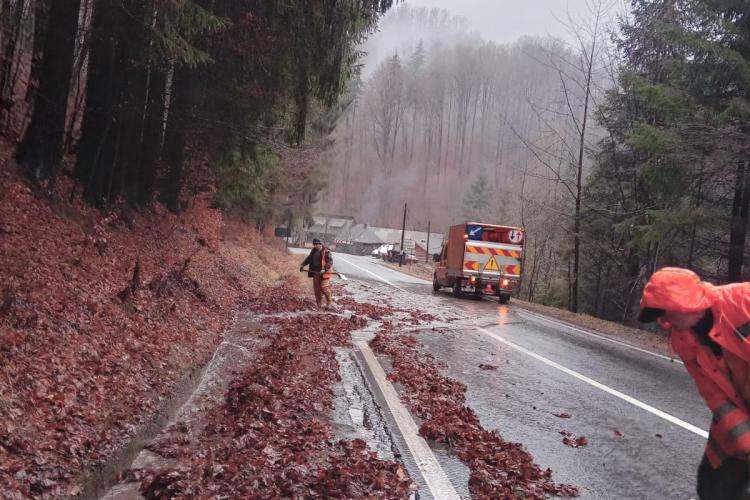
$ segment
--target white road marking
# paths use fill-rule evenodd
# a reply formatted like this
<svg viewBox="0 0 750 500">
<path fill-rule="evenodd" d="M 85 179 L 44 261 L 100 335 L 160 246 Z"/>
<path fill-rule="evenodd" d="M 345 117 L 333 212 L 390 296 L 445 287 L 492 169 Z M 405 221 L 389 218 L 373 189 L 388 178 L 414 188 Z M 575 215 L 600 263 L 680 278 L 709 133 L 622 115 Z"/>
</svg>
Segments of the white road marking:
<svg viewBox="0 0 750 500">
<path fill-rule="evenodd" d="M 354 267 L 371 275 L 375 277 L 381 281 L 401 291 L 407 293 L 411 293 L 406 290 L 373 272 L 359 266 L 344 258 L 339 254 L 337 254 L 336 257 L 341 260 Z"/>
<path fill-rule="evenodd" d="M 573 326 L 566 323 L 547 318 L 541 315 L 524 310 L 523 312 L 516 311 L 522 315 L 525 314 L 539 320 L 547 322 L 592 337 L 612 343 L 675 363 L 680 364 L 684 364 L 681 360 L 664 355 L 645 349 L 620 341 L 582 329 Z M 401 291 L 408 293 L 412 293 L 395 284 L 373 272 L 361 267 L 338 255 L 340 259 L 356 268 L 369 274 L 375 277 L 381 281 Z"/>
<path fill-rule="evenodd" d="M 616 397 L 633 405 L 657 416 L 671 423 L 694 433 L 706 439 L 708 438 L 708 432 L 687 422 L 638 400 L 628 395 L 585 376 L 579 373 L 503 338 L 499 335 L 483 328 L 477 328 L 477 330 L 497 341 L 506 345 L 546 364 Z"/>
<path fill-rule="evenodd" d="M 533 313 L 524 310 L 521 315 L 526 314 L 540 320 L 581 333 L 585 335 L 593 337 L 628 348 L 675 363 L 684 364 L 681 360 L 664 355 L 623 342 L 613 339 L 585 330 Z M 404 289 L 373 272 L 363 268 L 338 255 L 341 260 L 369 274 L 399 290 L 408 293 L 413 293 Z"/>
<path fill-rule="evenodd" d="M 478 330 L 494 339 L 561 371 L 582 381 L 663 419 L 707 439 L 709 433 L 702 429 L 619 391 L 587 377 L 505 339 L 496 334 L 485 329 L 477 327 Z M 669 357 L 601 336 L 573 327 L 563 324 L 559 324 L 569 329 L 628 347 L 652 355 L 672 361 Z M 355 267 L 404 292 L 411 293 L 376 274 L 368 270 L 342 259 Z M 547 321 L 557 324 L 553 319 Z M 681 363 L 678 359 L 673 361 Z"/>
<path fill-rule="evenodd" d="M 398 394 L 392 384 L 387 380 L 386 375 L 371 349 L 365 341 L 354 341 L 355 345 L 361 352 L 375 381 L 383 395 L 386 403 L 431 493 L 435 499 L 461 499 L 437 460 L 428 444 L 419 434 L 418 428 L 407 408 L 402 403 Z"/>
<path fill-rule="evenodd" d="M 522 311 L 515 311 L 521 315 L 526 315 L 538 320 L 544 321 L 554 325 L 562 327 L 593 337 L 619 345 L 647 354 L 663 359 L 680 364 L 684 364 L 681 360 L 664 355 L 645 349 L 620 341 L 582 329 L 576 327 L 563 322 L 548 318 L 538 314 L 524 310 Z"/>
</svg>

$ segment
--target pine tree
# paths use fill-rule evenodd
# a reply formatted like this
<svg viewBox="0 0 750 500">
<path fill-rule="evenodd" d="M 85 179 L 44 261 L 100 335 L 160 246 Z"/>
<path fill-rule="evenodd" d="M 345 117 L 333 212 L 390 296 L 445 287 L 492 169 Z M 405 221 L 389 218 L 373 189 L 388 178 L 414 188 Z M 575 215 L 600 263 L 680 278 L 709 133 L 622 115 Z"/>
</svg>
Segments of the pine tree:
<svg viewBox="0 0 750 500">
<path fill-rule="evenodd" d="M 713 2 L 695 2 L 687 0 L 632 1 L 632 19 L 623 26 L 623 38 L 618 42 L 624 57 L 618 88 L 611 90 L 598 118 L 609 134 L 599 145 L 594 172 L 587 184 L 585 204 L 589 207 L 584 228 L 588 239 L 596 244 L 588 256 L 587 289 L 605 291 L 608 303 L 597 303 L 596 309 L 621 320 L 628 320 L 636 307 L 640 288 L 649 274 L 665 264 L 691 267 L 709 279 L 734 281 L 741 278 L 750 191 L 750 175 L 740 144 L 747 140 L 746 101 L 750 72 L 743 50 L 748 42 L 744 4 L 720 0 Z"/>
<path fill-rule="evenodd" d="M 462 204 L 460 208 L 460 217 L 463 222 L 468 221 L 486 222 L 490 220 L 493 214 L 494 201 L 489 186 L 489 179 L 482 171 L 472 183 L 463 198 Z"/>
</svg>

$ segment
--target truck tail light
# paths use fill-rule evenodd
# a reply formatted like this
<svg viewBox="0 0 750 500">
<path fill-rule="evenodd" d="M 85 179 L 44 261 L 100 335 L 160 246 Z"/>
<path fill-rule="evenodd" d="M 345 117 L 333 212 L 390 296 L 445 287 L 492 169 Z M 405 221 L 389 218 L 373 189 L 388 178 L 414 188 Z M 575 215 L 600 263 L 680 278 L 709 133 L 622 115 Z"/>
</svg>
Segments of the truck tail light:
<svg viewBox="0 0 750 500">
<path fill-rule="evenodd" d="M 463 238 L 465 242 L 468 241 L 469 237 L 468 234 L 464 234 Z"/>
<path fill-rule="evenodd" d="M 476 282 L 476 277 L 472 276 L 471 278 L 470 276 L 469 283 L 471 284 L 475 284 Z"/>
<path fill-rule="evenodd" d="M 507 279 L 503 279 L 501 282 L 501 286 L 504 288 L 508 288 L 510 283 L 511 282 Z"/>
</svg>

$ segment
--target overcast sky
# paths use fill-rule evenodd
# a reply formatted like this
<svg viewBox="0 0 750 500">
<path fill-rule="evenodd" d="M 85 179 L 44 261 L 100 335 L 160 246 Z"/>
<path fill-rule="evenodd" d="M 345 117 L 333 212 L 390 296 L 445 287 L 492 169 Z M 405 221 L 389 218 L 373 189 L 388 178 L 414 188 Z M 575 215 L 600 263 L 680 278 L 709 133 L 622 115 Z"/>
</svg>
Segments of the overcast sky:
<svg viewBox="0 0 750 500">
<path fill-rule="evenodd" d="M 483 38 L 501 43 L 512 43 L 523 35 L 541 36 L 550 35 L 568 38 L 565 29 L 557 19 L 565 20 L 567 8 L 575 16 L 583 16 L 587 13 L 586 0 L 409 0 L 405 2 L 416 7 L 434 7 L 448 9 L 452 14 L 464 16 L 469 20 L 472 30 L 478 31 Z M 627 0 L 613 0 L 612 18 L 617 13 L 625 13 Z"/>
</svg>

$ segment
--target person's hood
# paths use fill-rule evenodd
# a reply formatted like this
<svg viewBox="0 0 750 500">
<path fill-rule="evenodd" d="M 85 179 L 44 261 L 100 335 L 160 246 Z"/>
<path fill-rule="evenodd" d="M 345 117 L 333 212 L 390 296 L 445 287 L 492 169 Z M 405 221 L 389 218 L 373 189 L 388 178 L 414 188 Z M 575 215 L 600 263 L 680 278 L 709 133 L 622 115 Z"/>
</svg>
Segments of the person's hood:
<svg viewBox="0 0 750 500">
<path fill-rule="evenodd" d="M 684 312 L 686 313 L 709 309 L 716 300 L 716 291 L 712 284 L 701 281 L 697 274 L 687 269 L 667 267 L 659 270 L 651 276 L 645 287 L 640 304 L 641 309 L 658 309 L 666 311 Z"/>
</svg>

